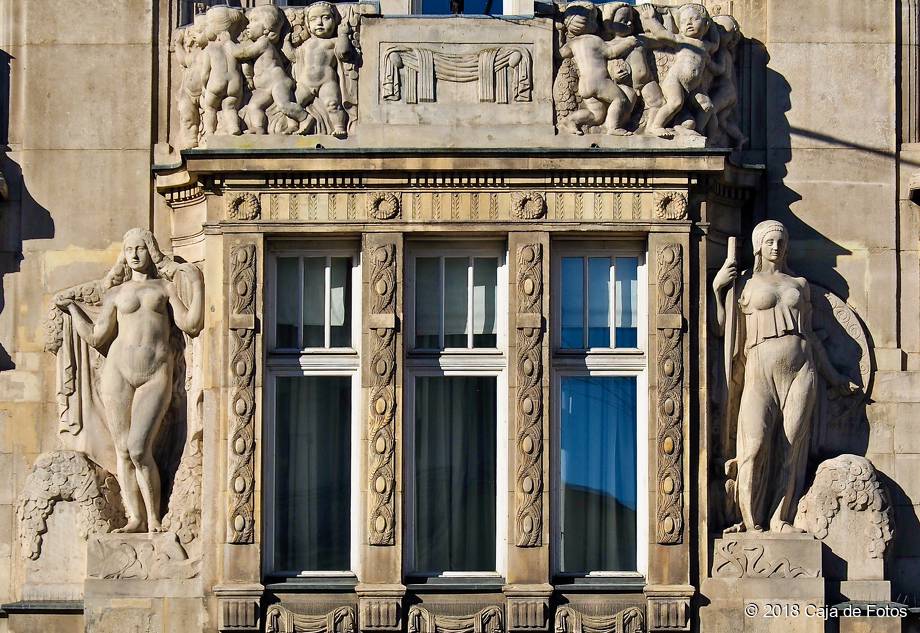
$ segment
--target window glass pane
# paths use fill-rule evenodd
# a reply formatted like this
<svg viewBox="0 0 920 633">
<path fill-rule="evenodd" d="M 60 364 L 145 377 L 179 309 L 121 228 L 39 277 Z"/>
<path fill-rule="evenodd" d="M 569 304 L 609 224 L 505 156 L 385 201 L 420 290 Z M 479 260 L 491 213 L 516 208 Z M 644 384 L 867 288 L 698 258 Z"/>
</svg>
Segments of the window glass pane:
<svg viewBox="0 0 920 633">
<path fill-rule="evenodd" d="M 616 321 L 615 327 L 616 347 L 623 348 L 633 348 L 638 347 L 638 257 L 618 257 L 615 261 L 615 278 L 616 294 L 615 299 Z"/>
<path fill-rule="evenodd" d="M 636 423 L 636 377 L 564 377 L 562 381 L 561 443 L 562 447 L 561 472 L 562 498 L 562 570 L 568 572 L 611 571 L 636 571 L 637 484 Z"/>
<path fill-rule="evenodd" d="M 276 403 L 274 469 L 274 570 L 279 571 L 329 571 L 350 569 L 350 427 L 350 377 L 297 376 L 276 378 Z"/>
<path fill-rule="evenodd" d="M 325 347 L 325 257 L 309 257 L 304 259 L 303 288 L 303 348 Z"/>
<path fill-rule="evenodd" d="M 299 297 L 296 291 L 291 291 L 299 286 L 299 258 L 283 257 L 277 260 L 276 316 L 276 347 L 281 348 L 301 348 L 298 339 L 298 325 L 299 314 L 298 303 Z"/>
<path fill-rule="evenodd" d="M 561 324 L 561 347 L 567 349 L 579 349 L 584 348 L 584 260 L 580 257 L 564 257 L 562 261 L 562 279 L 561 310 L 562 315 Z"/>
<path fill-rule="evenodd" d="M 453 0 L 454 8 L 451 7 L 451 0 L 423 0 L 422 5 L 422 13 L 428 15 L 449 15 L 453 13 L 472 14 L 501 14 L 503 9 L 502 0 L 458 0 Z"/>
<path fill-rule="evenodd" d="M 439 349 L 440 311 L 441 307 L 440 294 L 440 259 L 435 257 L 421 257 L 416 259 L 415 300 L 415 347 L 421 349 Z"/>
<path fill-rule="evenodd" d="M 331 261 L 330 320 L 330 347 L 351 347 L 351 259 L 346 257 L 333 257 Z"/>
<path fill-rule="evenodd" d="M 444 258 L 445 273 L 445 297 L 444 301 L 445 319 L 445 338 L 444 342 L 445 348 L 459 347 L 468 348 L 467 326 L 468 314 L 468 289 L 469 285 L 468 276 L 469 258 Z"/>
<path fill-rule="evenodd" d="M 473 347 L 493 348 L 497 346 L 497 328 L 496 324 L 497 312 L 497 278 L 498 260 L 494 258 L 474 258 L 473 270 Z"/>
<path fill-rule="evenodd" d="M 494 571 L 496 547 L 496 377 L 444 377 L 416 378 L 415 413 L 415 541 L 416 571 L 429 573 L 447 571 Z"/>
<path fill-rule="evenodd" d="M 610 295 L 610 257 L 590 257 L 588 263 L 588 348 L 610 348 L 610 321 L 609 317 Z"/>
</svg>

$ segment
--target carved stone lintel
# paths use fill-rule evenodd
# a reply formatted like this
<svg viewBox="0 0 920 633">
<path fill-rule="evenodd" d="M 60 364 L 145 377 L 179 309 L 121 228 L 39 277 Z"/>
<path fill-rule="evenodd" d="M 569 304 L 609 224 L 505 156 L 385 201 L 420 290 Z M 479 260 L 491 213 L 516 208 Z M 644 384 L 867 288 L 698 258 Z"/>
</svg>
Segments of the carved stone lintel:
<svg viewBox="0 0 920 633">
<path fill-rule="evenodd" d="M 542 313 L 543 295 L 543 252 L 541 243 L 522 244 L 517 250 L 517 363 L 517 388 L 515 408 L 516 446 L 517 464 L 515 486 L 516 518 L 515 523 L 515 541 L 519 547 L 537 547 L 542 544 L 543 446 L 543 317 Z"/>
<path fill-rule="evenodd" d="M 228 460 L 228 481 L 227 542 L 237 544 L 252 543 L 254 538 L 255 489 L 255 447 L 254 443 L 256 347 L 255 316 L 256 269 L 256 251 L 253 243 L 234 246 L 230 251 L 231 271 L 230 296 L 230 362 L 231 384 Z"/>
<path fill-rule="evenodd" d="M 218 598 L 218 630 L 222 633 L 257 633 L 260 629 L 261 600 L 264 586 L 257 585 L 223 585 L 214 587 L 214 593 Z"/>
<path fill-rule="evenodd" d="M 677 244 L 666 244 L 657 250 L 657 264 L 658 311 L 657 320 L 657 479 L 657 509 L 656 536 L 658 544 L 675 544 L 683 541 L 683 476 L 682 472 L 683 420 L 683 329 L 682 306 L 683 279 L 682 266 L 682 247 Z"/>
<path fill-rule="evenodd" d="M 645 616 L 642 609 L 638 607 L 628 607 L 609 616 L 594 616 L 584 614 L 570 605 L 562 605 L 555 612 L 554 633 L 645 633 Z"/>
<path fill-rule="evenodd" d="M 354 608 L 350 606 L 344 606 L 338 607 L 324 614 L 314 615 L 307 615 L 294 612 L 277 603 L 269 606 L 266 612 L 266 633 L 357 633 L 356 621 Z"/>
<path fill-rule="evenodd" d="M 486 607 L 469 616 L 453 616 L 434 614 L 423 606 L 414 605 L 409 609 L 407 633 L 503 633 L 504 629 L 503 624 L 502 609 L 497 606 Z"/>
<path fill-rule="evenodd" d="M 396 518 L 394 492 L 396 484 L 396 467 L 395 458 L 397 401 L 396 396 L 396 288 L 397 280 L 395 243 L 375 247 L 370 254 L 371 268 L 370 280 L 371 312 L 368 319 L 370 343 L 369 367 L 372 380 L 369 397 L 368 460 L 369 487 L 368 502 L 368 541 L 369 545 L 386 546 L 395 545 Z"/>
<path fill-rule="evenodd" d="M 649 633 L 658 633 L 684 631 L 690 631 L 690 601 L 695 593 L 695 587 L 687 585 L 649 585 L 644 590 L 647 600 L 647 624 Z"/>
</svg>

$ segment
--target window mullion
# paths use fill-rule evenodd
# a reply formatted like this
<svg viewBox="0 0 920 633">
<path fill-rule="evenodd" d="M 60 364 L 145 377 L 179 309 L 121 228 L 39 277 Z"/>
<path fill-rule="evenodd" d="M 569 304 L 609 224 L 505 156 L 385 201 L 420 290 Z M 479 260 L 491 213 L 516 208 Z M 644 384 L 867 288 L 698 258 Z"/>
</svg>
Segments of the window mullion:
<svg viewBox="0 0 920 633">
<path fill-rule="evenodd" d="M 610 257 L 611 265 L 609 270 L 608 291 L 609 295 L 608 299 L 609 319 L 609 330 L 610 348 L 617 348 L 616 333 L 616 294 L 615 265 L 616 259 L 614 255 Z"/>
<path fill-rule="evenodd" d="M 473 304 L 473 269 L 474 261 L 473 257 L 468 257 L 468 264 L 467 293 L 468 309 L 467 322 L 468 348 L 474 348 L 473 340 L 473 319 L 474 315 Z"/>
<path fill-rule="evenodd" d="M 326 256 L 324 270 L 324 347 L 329 348 L 331 341 L 331 256 Z"/>
</svg>

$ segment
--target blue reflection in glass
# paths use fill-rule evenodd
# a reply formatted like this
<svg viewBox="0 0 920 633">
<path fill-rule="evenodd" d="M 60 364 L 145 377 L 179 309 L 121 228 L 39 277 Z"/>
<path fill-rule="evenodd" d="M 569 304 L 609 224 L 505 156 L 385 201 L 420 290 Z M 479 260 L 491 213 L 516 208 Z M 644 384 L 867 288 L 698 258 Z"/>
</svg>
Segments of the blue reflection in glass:
<svg viewBox="0 0 920 633">
<path fill-rule="evenodd" d="M 596 377 L 563 377 L 561 398 L 562 568 L 563 572 L 616 571 L 634 571 L 636 567 L 637 487 L 636 407 L 637 382 L 635 377 Z"/>
<path fill-rule="evenodd" d="M 562 259 L 561 326 L 561 347 L 565 349 L 584 349 L 584 259 L 580 257 L 566 257 Z"/>
<path fill-rule="evenodd" d="M 638 348 L 638 257 L 617 257 L 615 261 L 615 309 L 616 313 L 615 330 L 616 348 Z"/>
<path fill-rule="evenodd" d="M 609 317 L 610 299 L 610 257 L 590 257 L 588 263 L 588 348 L 610 348 L 610 321 Z"/>
</svg>

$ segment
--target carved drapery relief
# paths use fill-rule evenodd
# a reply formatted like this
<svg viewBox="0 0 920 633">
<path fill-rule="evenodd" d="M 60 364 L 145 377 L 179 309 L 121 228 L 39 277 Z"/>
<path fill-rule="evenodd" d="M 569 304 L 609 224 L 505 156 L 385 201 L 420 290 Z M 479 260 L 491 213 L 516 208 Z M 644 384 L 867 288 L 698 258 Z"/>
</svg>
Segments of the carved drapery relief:
<svg viewBox="0 0 920 633">
<path fill-rule="evenodd" d="M 735 62 L 741 35 L 738 23 L 729 14 L 712 17 L 703 5 L 692 3 L 672 8 L 646 4 L 633 7 L 615 3 L 596 5 L 588 0 L 575 0 L 565 5 L 560 26 L 560 62 L 553 88 L 558 129 L 573 134 L 598 133 L 625 135 L 636 133 L 668 138 L 676 136 L 707 136 L 713 144 L 740 147 L 747 141 L 738 126 L 736 111 L 738 96 Z"/>
<path fill-rule="evenodd" d="M 506 104 L 514 102 L 530 102 L 532 91 L 532 54 L 527 46 L 498 45 L 487 47 L 471 53 L 448 53 L 413 44 L 397 44 L 381 49 L 382 68 L 381 87 L 383 99 L 387 101 L 403 101 L 408 104 L 437 102 L 437 83 L 441 81 L 459 83 L 477 82 L 479 102 Z"/>
<path fill-rule="evenodd" d="M 812 486 L 800 501 L 795 525 L 828 542 L 829 535 L 834 545 L 847 544 L 847 553 L 833 547 L 835 554 L 883 559 L 893 538 L 892 511 L 887 493 L 878 480 L 875 469 L 867 458 L 854 455 L 843 455 L 822 462 L 819 466 Z M 856 520 L 840 521 L 841 527 L 835 526 L 835 521 L 845 508 L 858 514 Z M 852 566 L 857 561 L 849 561 Z"/>
<path fill-rule="evenodd" d="M 408 633 L 502 633 L 504 629 L 501 607 L 496 606 L 489 606 L 469 616 L 453 616 L 434 614 L 423 606 L 413 604 L 408 613 Z"/>
<path fill-rule="evenodd" d="M 19 497 L 17 512 L 21 552 L 30 559 L 37 560 L 41 554 L 43 535 L 47 530 L 47 520 L 58 502 L 76 502 L 80 506 L 77 530 L 83 540 L 94 534 L 103 534 L 123 525 L 125 521 L 119 493 L 119 487 L 116 478 L 91 461 L 85 454 L 75 451 L 64 450 L 41 454 L 36 460 Z"/>
<path fill-rule="evenodd" d="M 357 76 L 361 65 L 360 20 L 362 14 L 372 10 L 368 5 L 318 2 L 307 8 L 282 9 L 273 5 L 256 6 L 247 11 L 225 6 L 212 7 L 204 14 L 195 16 L 194 23 L 174 31 L 173 52 L 182 76 L 176 96 L 180 130 L 174 144 L 181 149 L 194 147 L 211 135 L 266 134 L 330 134 L 343 139 L 353 124 L 357 113 Z"/>
<path fill-rule="evenodd" d="M 554 633 L 645 633 L 645 615 L 639 607 L 629 607 L 609 616 L 595 616 L 584 614 L 569 605 L 562 605 L 556 611 L 554 625 Z"/>
<path fill-rule="evenodd" d="M 393 219 L 399 216 L 401 211 L 399 197 L 396 193 L 390 192 L 379 192 L 368 195 L 367 209 L 368 215 L 378 220 L 386 220 Z"/>
<path fill-rule="evenodd" d="M 369 399 L 369 449 L 368 541 L 370 545 L 394 546 L 396 523 L 394 491 L 396 483 L 395 446 L 396 440 L 396 329 L 395 325 L 397 280 L 396 261 L 396 247 L 393 243 L 375 247 L 371 253 L 372 269 L 370 279 L 371 311 L 369 318 L 371 346 L 369 364 L 372 381 Z"/>
<path fill-rule="evenodd" d="M 683 489 L 682 466 L 683 384 L 684 376 L 682 342 L 683 338 L 682 297 L 683 290 L 682 248 L 679 244 L 666 244 L 657 250 L 657 285 L 658 291 L 657 328 L 657 463 L 657 513 L 656 530 L 657 542 L 661 544 L 672 544 L 681 543 L 683 539 Z"/>
<path fill-rule="evenodd" d="M 232 247 L 230 253 L 230 360 L 231 388 L 229 424 L 227 542 L 237 544 L 252 543 L 254 538 L 255 436 L 254 424 L 255 408 L 255 361 L 256 345 L 255 326 L 256 248 L 254 244 L 239 244 Z"/>
<path fill-rule="evenodd" d="M 734 578 L 815 578 L 819 577 L 819 571 L 797 566 L 792 563 L 786 558 L 782 558 L 771 560 L 765 556 L 765 549 L 763 545 L 736 540 L 717 539 L 713 555 L 713 577 Z"/>
<path fill-rule="evenodd" d="M 259 198 L 254 194 L 250 192 L 229 192 L 224 195 L 226 214 L 228 219 L 240 221 L 249 221 L 260 218 L 261 208 Z"/>
<path fill-rule="evenodd" d="M 338 607 L 325 614 L 313 615 L 298 614 L 277 603 L 269 606 L 266 612 L 266 633 L 357 633 L 354 608 L 348 606 Z"/>
<path fill-rule="evenodd" d="M 515 491 L 516 510 L 515 539 L 518 547 L 536 547 L 542 545 L 543 487 L 543 348 L 543 246 L 538 243 L 521 245 L 517 251 L 517 390 L 515 407 L 517 460 Z"/>
</svg>

